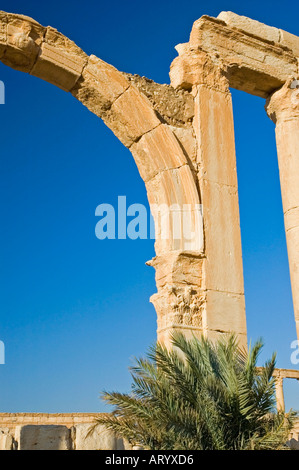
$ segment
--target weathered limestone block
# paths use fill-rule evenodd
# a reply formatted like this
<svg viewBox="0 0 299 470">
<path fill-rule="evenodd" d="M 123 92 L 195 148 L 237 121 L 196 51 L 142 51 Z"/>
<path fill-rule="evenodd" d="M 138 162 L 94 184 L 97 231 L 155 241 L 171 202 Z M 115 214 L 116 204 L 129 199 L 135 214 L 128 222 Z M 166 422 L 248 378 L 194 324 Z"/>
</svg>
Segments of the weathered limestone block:
<svg viewBox="0 0 299 470">
<path fill-rule="evenodd" d="M 147 97 L 142 93 L 121 73 L 112 66 L 93 56 L 91 56 L 83 72 L 82 77 L 72 91 L 72 94 L 94 113 L 103 119 L 106 124 L 122 142 L 125 146 L 129 147 L 143 135 L 158 126 L 161 122 Z"/>
<path fill-rule="evenodd" d="M 237 333 L 239 343 L 241 347 L 247 347 L 247 330 L 245 312 L 245 298 L 243 294 L 238 294 L 213 290 L 206 290 L 206 300 L 208 307 L 204 316 L 203 323 L 203 330 L 205 334 L 209 339 L 214 340 L 219 339 L 223 333 Z"/>
<path fill-rule="evenodd" d="M 1 11 L 0 12 L 0 57 L 1 61 L 4 54 L 7 42 L 7 15 L 5 12 Z"/>
<path fill-rule="evenodd" d="M 91 55 L 79 81 L 71 92 L 78 100 L 92 112 L 101 118 L 106 110 L 111 108 L 112 103 L 123 93 L 129 88 L 130 84 L 122 73 L 119 72 L 116 68 L 93 55 Z"/>
<path fill-rule="evenodd" d="M 136 143 L 134 143 L 130 149 L 133 155 L 142 178 L 146 183 L 162 171 L 178 168 L 187 164 L 186 156 L 177 138 L 167 125 L 161 124 L 142 136 L 140 140 Z M 172 201 L 177 203 L 177 199 Z"/>
<path fill-rule="evenodd" d="M 173 61 L 171 73 L 171 83 L 175 88 L 179 87 L 191 90 L 192 85 L 200 83 L 197 68 L 202 69 L 203 53 L 204 51 L 211 62 L 216 66 L 226 72 L 230 86 L 261 97 L 266 97 L 285 82 L 289 76 L 296 75 L 298 70 L 297 58 L 291 50 L 282 43 L 274 42 L 241 29 L 228 25 L 222 20 L 206 16 L 203 16 L 193 24 L 189 42 L 176 48 L 180 55 Z M 205 76 L 204 81 L 208 83 Z M 208 68 L 206 75 L 209 75 Z"/>
<path fill-rule="evenodd" d="M 268 98 L 266 102 L 265 108 L 267 113 L 270 118 L 276 125 L 282 124 L 285 126 L 286 121 L 293 120 L 296 124 L 296 121 L 299 117 L 299 96 L 298 89 L 293 84 L 297 76 L 298 75 L 290 75 L 286 81 L 283 87 L 282 87 L 270 96 Z"/>
<path fill-rule="evenodd" d="M 0 12 L 0 19 L 1 23 L 0 34 L 0 56 L 3 63 L 15 69 L 25 72 L 29 72 L 37 59 L 46 29 L 34 20 L 28 17 L 22 15 L 18 15 Z"/>
<path fill-rule="evenodd" d="M 193 286 L 197 286 L 199 289 L 203 287 L 203 280 L 202 269 L 204 256 L 203 253 L 194 251 L 186 252 L 174 251 L 174 252 L 154 257 L 152 260 L 147 262 L 148 265 L 154 267 L 156 271 L 156 282 L 158 290 L 164 288 L 174 285 L 180 287 Z"/>
<path fill-rule="evenodd" d="M 178 168 L 162 171 L 154 178 L 146 183 L 147 192 L 152 215 L 155 222 L 155 237 L 156 239 L 155 248 L 157 255 L 169 252 L 174 250 L 203 252 L 203 231 L 202 210 L 199 198 L 198 189 L 192 172 L 187 164 Z"/>
<path fill-rule="evenodd" d="M 266 25 L 260 22 L 244 16 L 238 15 L 230 11 L 224 11 L 219 14 L 217 18 L 224 21 L 228 26 L 234 27 L 245 32 L 269 41 L 272 41 L 278 43 L 280 38 L 279 28 L 277 28 Z"/>
<path fill-rule="evenodd" d="M 297 57 L 299 57 L 299 37 L 283 30 L 279 30 L 280 32 L 280 43 L 292 50 L 293 54 Z"/>
<path fill-rule="evenodd" d="M 228 185 L 237 188 L 237 178 L 234 133 L 234 128 L 232 104 L 231 96 L 229 92 L 223 94 L 223 90 L 213 89 L 208 86 L 198 86 L 195 101 L 197 112 L 193 123 L 198 143 L 197 162 L 199 165 L 199 177 L 219 184 Z"/>
<path fill-rule="evenodd" d="M 75 429 L 75 450 L 125 450 L 125 446 L 124 442 L 122 438 L 117 438 L 115 434 L 111 431 L 107 430 L 104 426 L 100 425 L 92 430 L 92 424 L 79 424 L 74 427 Z"/>
<path fill-rule="evenodd" d="M 130 147 L 135 142 L 139 140 L 143 135 L 148 133 L 161 124 L 161 121 L 156 114 L 150 102 L 147 97 L 138 91 L 136 87 L 130 86 L 121 96 L 114 101 L 110 109 L 103 114 L 102 118 L 106 124 L 126 147 Z"/>
<path fill-rule="evenodd" d="M 69 428 L 59 425 L 26 425 L 16 427 L 15 432 L 15 439 L 18 443 L 18 450 L 72 450 L 71 432 Z"/>
<path fill-rule="evenodd" d="M 257 21 L 244 16 L 241 16 L 229 11 L 224 11 L 219 14 L 217 18 L 224 21 L 228 26 L 236 28 L 245 32 L 261 38 L 267 41 L 271 41 L 275 43 L 279 43 L 284 46 L 290 49 L 296 57 L 299 57 L 299 38 L 295 35 L 275 27 L 269 26 Z"/>
<path fill-rule="evenodd" d="M 193 171 L 196 171 L 197 167 L 197 143 L 196 138 L 193 127 L 188 128 L 176 127 L 168 125 L 178 140 L 182 149 L 185 154 L 188 162 Z"/>
<path fill-rule="evenodd" d="M 0 428 L 0 451 L 3 450 L 13 450 L 14 446 L 14 439 L 12 434 L 11 433 L 9 428 Z"/>
<path fill-rule="evenodd" d="M 205 84 L 211 87 L 220 88 L 224 91 L 228 91 L 228 84 L 224 69 L 220 67 L 215 67 L 215 64 L 206 52 L 202 51 L 200 47 L 195 47 L 190 43 L 176 45 L 176 49 L 179 54 L 173 61 L 170 67 L 170 73 L 171 85 L 176 89 L 183 89 L 191 91 L 194 85 Z"/>
<path fill-rule="evenodd" d="M 84 67 L 88 61 L 88 57 L 74 42 L 70 40 L 53 28 L 48 27 L 36 62 L 31 72 L 31 74 L 47 81 L 66 91 L 69 91 L 73 88 L 80 77 Z"/>
<path fill-rule="evenodd" d="M 242 258 L 242 248 L 241 244 L 238 193 L 236 188 L 226 185 L 222 185 L 202 179 L 201 184 L 203 203 L 203 213 L 205 240 L 205 252 L 206 256 L 205 265 L 205 288 L 230 293 L 242 294 L 244 297 L 244 288 Z M 245 318 L 245 311 L 242 316 Z"/>
</svg>

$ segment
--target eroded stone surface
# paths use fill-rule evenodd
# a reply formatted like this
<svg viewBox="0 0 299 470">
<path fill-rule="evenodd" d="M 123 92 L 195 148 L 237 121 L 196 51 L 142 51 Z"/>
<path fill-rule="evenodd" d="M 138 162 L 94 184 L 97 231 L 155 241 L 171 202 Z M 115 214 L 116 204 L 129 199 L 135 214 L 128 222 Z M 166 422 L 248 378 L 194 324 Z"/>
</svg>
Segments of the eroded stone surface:
<svg viewBox="0 0 299 470">
<path fill-rule="evenodd" d="M 217 18 L 224 21 L 227 25 L 244 31 L 248 33 L 261 38 L 268 41 L 273 41 L 274 43 L 278 43 L 280 39 L 280 34 L 279 29 L 271 26 L 266 25 L 260 22 L 244 16 L 238 15 L 232 12 L 228 11 L 224 11 L 219 14 Z"/>
<path fill-rule="evenodd" d="M 0 451 L 5 450 L 14 450 L 14 439 L 9 428 L 0 428 Z"/>
<path fill-rule="evenodd" d="M 18 450 L 71 450 L 72 448 L 71 431 L 67 427 L 59 425 L 27 425 L 15 427 L 15 439 L 18 443 Z"/>
<path fill-rule="evenodd" d="M 75 443 L 74 450 L 125 450 L 125 446 L 124 442 L 122 438 L 117 438 L 115 434 L 107 429 L 101 425 L 94 427 L 94 424 L 77 424 L 74 429 Z"/>
<path fill-rule="evenodd" d="M 136 75 L 125 74 L 128 80 L 134 84 L 149 100 L 152 104 L 154 108 L 165 122 L 166 123 L 179 128 L 183 127 L 184 128 L 189 124 L 190 126 L 194 115 L 194 107 L 193 96 L 184 90 L 175 90 L 172 86 L 164 84 L 159 84 L 147 78 Z"/>
<path fill-rule="evenodd" d="M 0 12 L 1 29 L 0 30 L 0 51 L 1 61 L 5 64 L 11 67 L 24 72 L 30 72 L 38 56 L 46 29 L 30 18 L 24 16 Z"/>
<path fill-rule="evenodd" d="M 290 49 L 297 58 L 299 57 L 299 37 L 283 30 L 279 30 L 280 32 L 280 43 Z"/>
<path fill-rule="evenodd" d="M 53 28 L 47 27 L 42 46 L 35 64 L 31 72 L 34 75 L 50 82 L 66 91 L 70 91 L 73 88 L 80 77 L 84 67 L 87 63 L 88 57 L 74 42 L 70 40 Z"/>
<path fill-rule="evenodd" d="M 105 112 L 111 108 L 113 102 L 122 94 L 127 90 L 130 85 L 124 76 L 116 68 L 93 55 L 90 55 L 87 66 L 85 67 L 81 77 L 76 86 L 73 88 L 72 93 L 78 100 L 92 112 L 101 118 Z"/>
<path fill-rule="evenodd" d="M 178 251 L 171 254 L 158 256 L 148 263 L 156 269 L 156 280 L 158 292 L 151 297 L 151 301 L 155 306 L 158 316 L 158 337 L 167 347 L 171 347 L 171 333 L 175 331 L 187 329 L 188 331 L 198 335 L 203 334 L 203 318 L 205 310 L 205 291 L 203 287 L 203 256 L 200 252 L 192 251 L 183 253 Z"/>
<path fill-rule="evenodd" d="M 136 87 L 130 86 L 127 90 L 114 101 L 110 109 L 103 114 L 102 118 L 107 125 L 125 146 L 129 147 L 135 142 L 139 140 L 143 135 L 147 134 L 161 124 L 161 120 L 159 119 L 146 96 L 142 94 L 140 94 Z"/>
<path fill-rule="evenodd" d="M 187 164 L 187 160 L 183 150 L 180 145 L 176 137 L 169 127 L 164 124 L 161 124 L 141 137 L 139 141 L 132 146 L 131 151 L 134 157 L 142 178 L 146 182 L 150 180 L 163 171 L 180 167 Z"/>
<path fill-rule="evenodd" d="M 248 19 L 248 24 L 252 26 L 246 30 L 232 27 L 221 20 L 206 16 L 203 16 L 193 24 L 189 42 L 178 47 L 179 56 L 173 62 L 171 68 L 171 84 L 176 88 L 191 89 L 193 85 L 201 84 L 203 75 L 206 83 L 210 80 L 212 84 L 216 76 L 212 66 L 207 66 L 205 56 L 209 59 L 210 63 L 222 70 L 227 76 L 230 86 L 264 98 L 281 86 L 288 78 L 298 72 L 298 64 L 296 54 L 283 43 L 267 39 L 265 35 L 268 27 L 262 24 L 259 29 L 264 31 L 258 35 L 248 31 L 251 27 L 256 28 L 255 23 Z"/>
</svg>

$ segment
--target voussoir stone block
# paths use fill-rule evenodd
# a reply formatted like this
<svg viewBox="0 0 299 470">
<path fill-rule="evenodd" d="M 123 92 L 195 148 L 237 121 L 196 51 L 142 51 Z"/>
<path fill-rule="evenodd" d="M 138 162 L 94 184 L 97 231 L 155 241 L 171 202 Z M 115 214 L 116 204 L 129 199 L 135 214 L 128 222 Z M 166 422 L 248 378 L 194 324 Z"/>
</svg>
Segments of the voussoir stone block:
<svg viewBox="0 0 299 470">
<path fill-rule="evenodd" d="M 59 425 L 26 425 L 22 426 L 17 426 L 15 430 L 15 439 L 18 443 L 18 450 L 72 450 L 72 446 L 71 433 L 70 429 L 65 426 Z"/>
<path fill-rule="evenodd" d="M 186 157 L 182 148 L 178 140 L 175 135 L 167 125 L 161 124 L 141 137 L 141 138 L 138 142 L 133 144 L 130 149 L 133 155 L 139 170 L 142 179 L 146 182 L 153 178 L 161 171 L 169 169 L 178 168 L 187 163 Z"/>
<path fill-rule="evenodd" d="M 128 81 L 121 72 L 119 72 L 116 68 L 93 55 L 88 58 L 88 63 L 83 71 L 82 76 L 74 88 L 71 92 L 85 106 L 92 112 L 101 118 L 105 112 L 110 109 L 112 104 L 130 85 Z"/>
<path fill-rule="evenodd" d="M 200 202 L 198 193 L 194 178 L 189 166 L 186 164 L 178 168 L 169 169 L 165 171 L 161 171 L 157 176 L 146 183 L 148 198 L 155 224 L 156 245 L 155 243 L 156 254 L 159 254 L 175 250 L 188 251 L 197 251 L 201 252 L 203 249 L 203 226 Z"/>
<path fill-rule="evenodd" d="M 48 27 L 46 31 L 46 35 L 36 62 L 31 72 L 32 74 L 53 84 L 66 91 L 69 91 L 73 88 L 80 77 L 84 67 L 87 63 L 88 57 L 74 42 L 69 40 L 55 29 L 50 27 Z"/>
<path fill-rule="evenodd" d="M 0 51 L 1 61 L 5 64 L 17 70 L 29 73 L 37 59 L 46 29 L 34 20 L 28 17 L 21 15 L 16 15 L 3 12 L 0 12 L 1 29 L 0 30 Z"/>
<path fill-rule="evenodd" d="M 102 116 L 102 118 L 106 124 L 126 147 L 130 147 L 135 142 L 142 136 L 161 124 L 161 122 L 153 108 L 151 103 L 146 96 L 139 92 L 135 86 L 131 86 L 113 102 L 110 110 Z"/>
<path fill-rule="evenodd" d="M 79 424 L 74 427 L 75 437 L 75 450 L 125 450 L 123 439 L 117 437 L 112 431 L 108 430 L 104 426 L 100 425 L 93 428 L 94 424 L 82 423 L 84 424 Z"/>
</svg>

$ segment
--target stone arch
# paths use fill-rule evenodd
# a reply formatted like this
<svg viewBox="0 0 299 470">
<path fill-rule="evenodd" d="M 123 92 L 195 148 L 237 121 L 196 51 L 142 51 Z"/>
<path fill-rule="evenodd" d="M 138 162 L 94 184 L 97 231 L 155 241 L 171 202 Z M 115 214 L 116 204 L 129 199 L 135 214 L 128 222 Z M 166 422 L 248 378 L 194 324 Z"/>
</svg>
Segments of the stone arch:
<svg viewBox="0 0 299 470">
<path fill-rule="evenodd" d="M 192 174 L 192 168 L 186 148 L 179 139 L 175 126 L 169 126 L 162 116 L 143 92 L 139 90 L 130 76 L 120 72 L 114 67 L 93 55 L 88 56 L 72 41 L 51 27 L 43 27 L 29 17 L 1 12 L 0 58 L 3 63 L 13 68 L 33 75 L 53 84 L 70 93 L 81 102 L 92 112 L 100 117 L 126 147 L 130 149 L 138 168 L 140 174 L 146 185 L 150 204 L 169 205 L 200 204 L 198 188 Z M 163 244 L 164 248 L 157 247 L 158 253 L 162 250 L 184 249 L 184 246 L 174 246 L 171 236 L 167 244 Z M 193 223 L 192 229 L 198 230 Z M 179 189 L 188 187 L 188 191 Z M 181 126 L 187 123 L 180 122 Z"/>
<path fill-rule="evenodd" d="M 145 184 L 156 227 L 159 226 L 157 207 L 174 207 L 176 211 L 183 209 L 189 218 L 189 231 L 192 237 L 174 239 L 172 227 L 167 237 L 162 239 L 157 234 L 155 246 L 157 256 L 151 264 L 155 267 L 158 290 L 153 299 L 158 312 L 158 322 L 161 308 L 164 316 L 170 301 L 168 284 L 176 283 L 172 292 L 179 296 L 188 284 L 192 297 L 197 297 L 199 284 L 185 272 L 185 279 L 179 279 L 171 274 L 180 268 L 181 254 L 185 253 L 202 263 L 203 239 L 199 189 L 196 177 L 196 140 L 192 125 L 194 110 L 193 98 L 187 90 L 176 91 L 170 86 L 156 84 L 150 80 L 120 72 L 116 68 L 93 55 L 89 56 L 72 41 L 52 27 L 44 27 L 31 18 L 21 15 L 0 12 L 0 59 L 4 64 L 47 81 L 70 93 L 92 112 L 100 117 L 126 147 L 131 151 L 141 176 Z M 200 301 L 196 307 L 197 317 L 200 317 L 199 307 L 203 301 L 200 296 Z M 201 321 L 196 328 L 202 329 Z M 184 322 L 181 314 L 180 323 Z M 155 302 L 157 295 L 160 300 Z"/>
</svg>

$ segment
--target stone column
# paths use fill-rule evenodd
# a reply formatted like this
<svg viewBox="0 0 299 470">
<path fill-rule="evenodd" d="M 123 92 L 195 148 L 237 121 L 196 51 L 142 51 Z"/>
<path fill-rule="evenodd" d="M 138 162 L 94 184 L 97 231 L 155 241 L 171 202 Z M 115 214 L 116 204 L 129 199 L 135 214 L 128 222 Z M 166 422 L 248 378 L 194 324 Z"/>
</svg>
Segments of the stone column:
<svg viewBox="0 0 299 470">
<path fill-rule="evenodd" d="M 275 131 L 276 135 L 277 150 L 284 218 L 289 264 L 290 275 L 292 290 L 295 320 L 296 324 L 297 336 L 299 339 L 299 92 L 296 86 L 298 81 L 291 79 L 281 88 L 277 91 L 267 100 L 266 107 L 267 113 L 276 125 Z"/>
<path fill-rule="evenodd" d="M 179 56 L 172 64 L 171 77 L 173 86 L 192 87 L 195 103 L 195 114 L 193 126 L 197 141 L 197 155 L 196 170 L 202 205 L 204 233 L 204 253 L 202 273 L 205 296 L 205 308 L 203 312 L 203 331 L 207 337 L 216 339 L 224 333 L 236 332 L 240 345 L 247 347 L 247 340 L 243 272 L 238 193 L 232 102 L 227 79 L 221 63 L 213 60 L 209 55 L 192 45 L 192 32 L 190 43 L 178 46 Z"/>
<path fill-rule="evenodd" d="M 277 410 L 280 411 L 285 411 L 284 395 L 283 390 L 283 377 L 278 376 L 278 377 L 275 378 L 276 398 Z"/>
<path fill-rule="evenodd" d="M 241 344 L 246 346 L 246 324 L 242 256 L 236 164 L 232 103 L 228 85 L 220 70 L 214 69 L 211 77 L 207 76 L 205 82 L 194 87 L 195 97 L 195 114 L 196 118 L 194 127 L 198 141 L 198 162 L 199 168 L 198 177 L 202 200 L 203 210 L 205 245 L 205 256 L 204 275 L 207 300 L 204 328 L 209 337 L 218 336 L 220 332 L 235 332 L 238 336 Z M 208 81 L 212 77 L 212 86 Z"/>
</svg>

